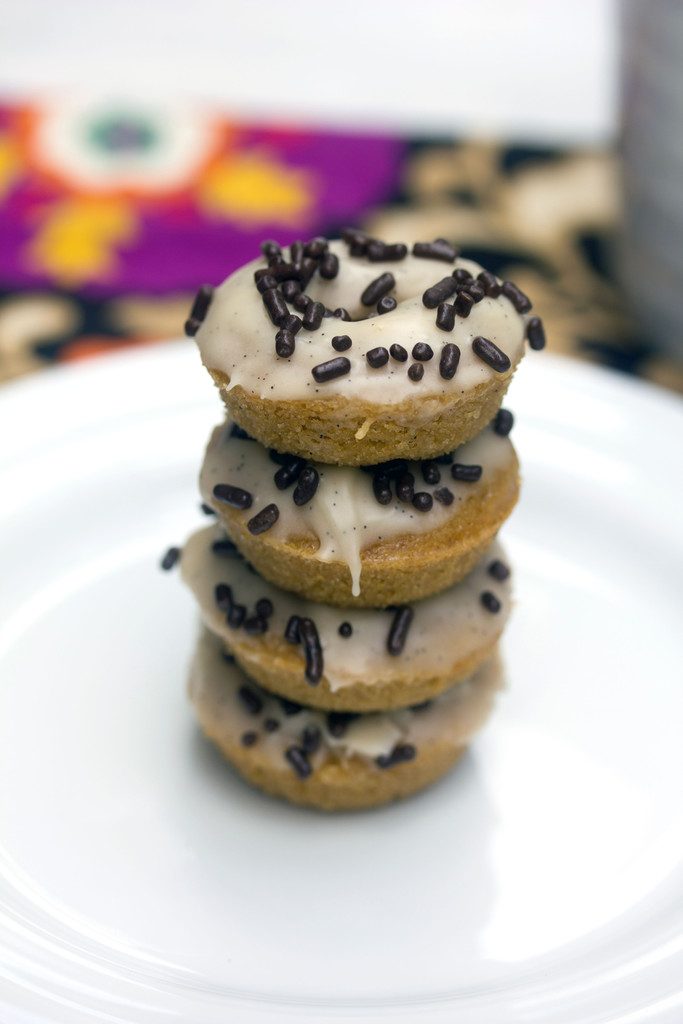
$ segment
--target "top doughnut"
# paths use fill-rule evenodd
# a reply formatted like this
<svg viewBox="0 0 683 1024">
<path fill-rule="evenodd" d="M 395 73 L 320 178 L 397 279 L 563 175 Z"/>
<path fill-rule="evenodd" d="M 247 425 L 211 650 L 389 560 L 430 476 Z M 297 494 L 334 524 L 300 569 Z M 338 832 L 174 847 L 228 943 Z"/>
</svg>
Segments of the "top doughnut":
<svg viewBox="0 0 683 1024">
<path fill-rule="evenodd" d="M 263 243 L 263 256 L 236 271 L 218 289 L 201 288 L 192 308 L 185 332 L 196 337 L 202 360 L 218 386 L 232 418 L 265 446 L 325 463 L 363 466 L 395 458 L 424 459 L 450 451 L 478 434 L 495 415 L 524 350 L 525 336 L 533 348 L 543 347 L 543 328 L 537 317 L 528 318 L 531 302 L 512 282 L 497 279 L 474 262 L 459 258 L 456 249 L 444 240 L 413 245 L 385 244 L 350 229 L 339 242 L 319 238 L 282 249 L 274 242 Z"/>
</svg>

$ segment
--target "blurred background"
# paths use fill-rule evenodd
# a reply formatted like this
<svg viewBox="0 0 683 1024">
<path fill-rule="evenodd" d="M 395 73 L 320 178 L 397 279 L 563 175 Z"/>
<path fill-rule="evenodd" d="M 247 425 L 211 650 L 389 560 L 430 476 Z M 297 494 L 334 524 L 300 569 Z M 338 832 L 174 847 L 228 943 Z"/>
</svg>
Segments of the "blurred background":
<svg viewBox="0 0 683 1024">
<path fill-rule="evenodd" d="M 450 237 L 469 255 L 531 294 L 554 351 L 599 362 L 683 390 L 683 198 L 683 5 L 677 0 L 515 0 L 391 0 L 334 5 L 304 0 L 196 0 L 191 4 L 157 0 L 5 1 L 0 39 L 0 381 L 47 366 L 180 335 L 192 293 L 201 282 L 217 284 L 240 263 L 253 257 L 262 237 L 288 241 L 358 223 L 390 241 Z"/>
</svg>

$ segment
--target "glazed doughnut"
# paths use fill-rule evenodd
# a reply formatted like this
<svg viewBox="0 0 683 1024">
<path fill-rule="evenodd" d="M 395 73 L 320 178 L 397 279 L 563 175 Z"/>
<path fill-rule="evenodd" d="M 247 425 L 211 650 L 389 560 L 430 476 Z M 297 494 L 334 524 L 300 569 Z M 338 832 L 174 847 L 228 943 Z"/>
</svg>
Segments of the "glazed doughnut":
<svg viewBox="0 0 683 1024">
<path fill-rule="evenodd" d="M 533 347 L 539 347 L 539 330 L 528 334 L 530 301 L 511 281 L 502 282 L 470 260 L 458 258 L 456 250 L 445 241 L 412 246 L 385 245 L 358 232 L 348 232 L 345 241 L 295 243 L 283 252 L 274 242 L 264 244 L 264 256 L 235 271 L 218 289 L 200 291 L 185 329 L 196 338 L 202 360 L 218 387 L 232 418 L 264 446 L 316 461 L 341 465 L 368 465 L 400 457 L 419 461 L 453 450 L 479 433 L 495 415 L 523 352 L 527 334 Z"/>
<path fill-rule="evenodd" d="M 381 607 L 409 602 L 443 590 L 465 576 L 487 549 L 518 498 L 518 462 L 508 436 L 512 415 L 500 413 L 494 423 L 451 455 L 420 463 L 395 462 L 369 473 L 366 468 L 329 466 L 267 451 L 230 423 L 213 430 L 199 480 L 203 501 L 220 515 L 233 542 L 264 578 L 307 599 L 340 606 Z"/>
<path fill-rule="evenodd" d="M 278 695 L 329 710 L 372 711 L 406 706 L 431 698 L 472 673 L 490 656 L 507 621 L 511 606 L 509 570 L 500 546 L 495 542 L 467 577 L 449 589 L 412 605 L 401 605 L 387 609 L 343 609 L 307 602 L 262 580 L 217 525 L 199 531 L 189 538 L 180 557 L 181 576 L 196 597 L 205 625 L 223 641 L 247 675 Z"/>
<path fill-rule="evenodd" d="M 219 640 L 206 631 L 200 637 L 190 673 L 189 693 L 202 729 L 246 780 L 270 794 L 324 810 L 347 810 L 375 806 L 413 793 L 436 780 L 459 758 L 488 717 L 503 678 L 495 656 L 468 679 L 422 707 L 362 715 L 327 713 L 275 697 L 248 679 L 230 657 L 226 658 Z"/>
</svg>

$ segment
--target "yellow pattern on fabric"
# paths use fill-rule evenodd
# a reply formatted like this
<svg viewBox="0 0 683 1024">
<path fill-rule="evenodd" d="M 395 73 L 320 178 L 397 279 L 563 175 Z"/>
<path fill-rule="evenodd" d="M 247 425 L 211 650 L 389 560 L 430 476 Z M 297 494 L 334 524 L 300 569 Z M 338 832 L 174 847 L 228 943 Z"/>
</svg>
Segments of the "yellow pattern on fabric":
<svg viewBox="0 0 683 1024">
<path fill-rule="evenodd" d="M 207 214 L 251 225 L 269 221 L 287 225 L 298 225 L 313 205 L 314 193 L 312 175 L 304 171 L 289 168 L 263 152 L 253 152 L 234 155 L 213 166 L 198 183 L 198 202 Z"/>
<path fill-rule="evenodd" d="M 52 205 L 43 212 L 39 225 L 26 250 L 26 258 L 31 270 L 48 274 L 65 287 L 78 286 L 90 280 L 104 278 L 118 267 L 117 247 L 133 240 L 137 229 L 137 218 L 127 202 L 117 199 L 72 198 Z"/>
<path fill-rule="evenodd" d="M 20 161 L 16 146 L 13 140 L 8 136 L 4 136 L 0 135 L 0 200 L 7 194 L 20 169 Z"/>
</svg>

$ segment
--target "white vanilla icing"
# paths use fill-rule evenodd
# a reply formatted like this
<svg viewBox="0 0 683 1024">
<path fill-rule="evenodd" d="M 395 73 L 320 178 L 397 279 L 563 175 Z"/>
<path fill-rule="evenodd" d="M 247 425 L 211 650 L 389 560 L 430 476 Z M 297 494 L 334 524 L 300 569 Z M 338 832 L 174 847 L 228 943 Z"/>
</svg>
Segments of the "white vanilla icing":
<svg viewBox="0 0 683 1024">
<path fill-rule="evenodd" d="M 223 558 L 212 551 L 212 542 L 225 535 L 219 527 L 213 526 L 191 535 L 183 549 L 180 562 L 182 576 L 198 601 L 205 624 L 237 652 L 247 650 L 267 652 L 270 637 L 282 638 L 289 618 L 293 615 L 312 619 L 317 627 L 324 658 L 324 677 L 332 690 L 359 683 L 370 684 L 405 676 L 438 677 L 450 671 L 455 662 L 466 658 L 493 643 L 502 632 L 510 611 L 510 581 L 499 582 L 488 573 L 490 562 L 505 558 L 500 545 L 496 542 L 467 577 L 446 591 L 417 602 L 403 652 L 397 658 L 387 652 L 387 638 L 393 615 L 392 611 L 372 609 L 340 609 L 307 601 L 276 587 L 262 579 L 239 557 Z M 266 597 L 272 602 L 274 610 L 266 634 L 254 636 L 227 626 L 225 615 L 216 605 L 215 590 L 218 583 L 227 583 L 232 589 L 235 602 L 244 605 L 252 615 L 258 599 Z M 493 614 L 482 605 L 481 593 L 491 591 L 501 602 L 500 610 Z M 350 638 L 344 639 L 338 632 L 341 622 L 349 622 L 354 630 Z M 302 676 L 304 662 L 300 647 L 295 647 L 302 660 Z"/>
<path fill-rule="evenodd" d="M 318 331 L 299 330 L 294 355 L 288 359 L 277 358 L 273 344 L 276 331 L 254 282 L 254 271 L 268 265 L 264 257 L 242 266 L 215 290 L 208 313 L 195 338 L 205 367 L 223 372 L 230 379 L 229 389 L 238 385 L 261 399 L 313 399 L 336 395 L 352 397 L 379 405 L 393 405 L 410 398 L 419 398 L 425 421 L 435 414 L 430 399 L 463 394 L 498 374 L 473 353 L 471 341 L 480 335 L 495 343 L 515 364 L 524 351 L 525 319 L 505 296 L 481 299 L 466 318 L 456 316 L 454 331 L 446 332 L 436 327 L 436 309 L 427 309 L 422 302 L 422 292 L 460 267 L 476 276 L 483 269 L 474 261 L 459 259 L 453 264 L 408 255 L 404 260 L 372 263 L 365 257 L 351 257 L 344 242 L 334 241 L 328 247 L 340 257 L 339 275 L 330 282 L 315 274 L 305 293 L 328 308 L 346 307 L 352 318 L 351 323 L 333 317 L 324 319 Z M 416 342 L 427 342 L 436 354 L 424 365 L 424 378 L 416 384 L 407 377 L 408 364 L 391 360 L 378 370 L 368 366 L 365 353 L 379 346 L 402 345 L 410 354 Z M 366 286 L 384 272 L 393 274 L 396 284 L 391 294 L 399 301 L 395 311 L 378 316 L 374 308 L 361 305 L 360 297 Z M 342 353 L 351 363 L 351 371 L 346 375 L 319 385 L 310 374 L 313 367 L 339 355 L 330 344 L 335 335 L 349 335 L 353 346 Z M 439 374 L 439 358 L 443 346 L 452 341 L 462 350 L 455 378 L 446 381 Z"/>
<path fill-rule="evenodd" d="M 286 715 L 279 701 L 247 678 L 236 664 L 225 661 L 220 640 L 207 631 L 203 631 L 198 643 L 190 675 L 190 697 L 197 707 L 201 721 L 213 737 L 237 744 L 245 732 L 256 731 L 259 751 L 273 758 L 275 764 L 286 765 L 284 755 L 287 748 L 300 742 L 303 729 L 312 725 L 321 731 L 321 747 L 308 758 L 314 769 L 326 759 L 330 751 L 349 756 L 356 755 L 371 759 L 390 754 L 398 743 L 411 743 L 419 752 L 421 746 L 435 740 L 444 740 L 456 747 L 465 746 L 486 721 L 496 696 L 502 685 L 502 673 L 496 658 L 491 659 L 466 681 L 451 688 L 420 709 L 365 713 L 352 718 L 342 736 L 336 737 L 329 731 L 327 713 L 306 707 L 294 714 Z M 244 685 L 258 695 L 262 706 L 256 714 L 250 713 L 238 693 Z M 270 733 L 262 727 L 267 719 L 277 722 L 277 728 Z"/>
<path fill-rule="evenodd" d="M 437 465 L 442 478 L 438 484 L 426 485 L 419 463 L 408 463 L 408 470 L 415 478 L 414 492 L 425 491 L 431 495 L 441 487 L 448 487 L 455 498 L 449 507 L 434 500 L 432 510 L 420 512 L 411 503 L 401 502 L 394 496 L 389 504 L 381 506 L 374 496 L 371 475 L 358 467 L 342 467 L 313 463 L 321 478 L 312 502 L 297 507 L 293 500 L 294 485 L 280 491 L 272 479 L 279 466 L 272 462 L 266 450 L 255 442 L 232 437 L 229 424 L 215 428 L 209 443 L 200 476 L 200 488 L 203 500 L 217 511 L 222 506 L 213 496 L 214 485 L 225 483 L 247 490 L 254 498 L 250 510 L 234 513 L 247 520 L 266 505 L 276 503 L 280 516 L 267 536 L 284 541 L 307 536 L 318 543 L 317 557 L 324 562 L 342 561 L 349 567 L 354 597 L 361 593 L 361 552 L 377 542 L 401 536 L 426 534 L 459 515 L 468 498 L 476 499 L 488 485 L 492 475 L 515 462 L 514 450 L 508 438 L 497 435 L 491 426 L 454 453 L 454 462 L 482 466 L 482 476 L 477 483 L 453 481 L 449 465 Z"/>
</svg>

